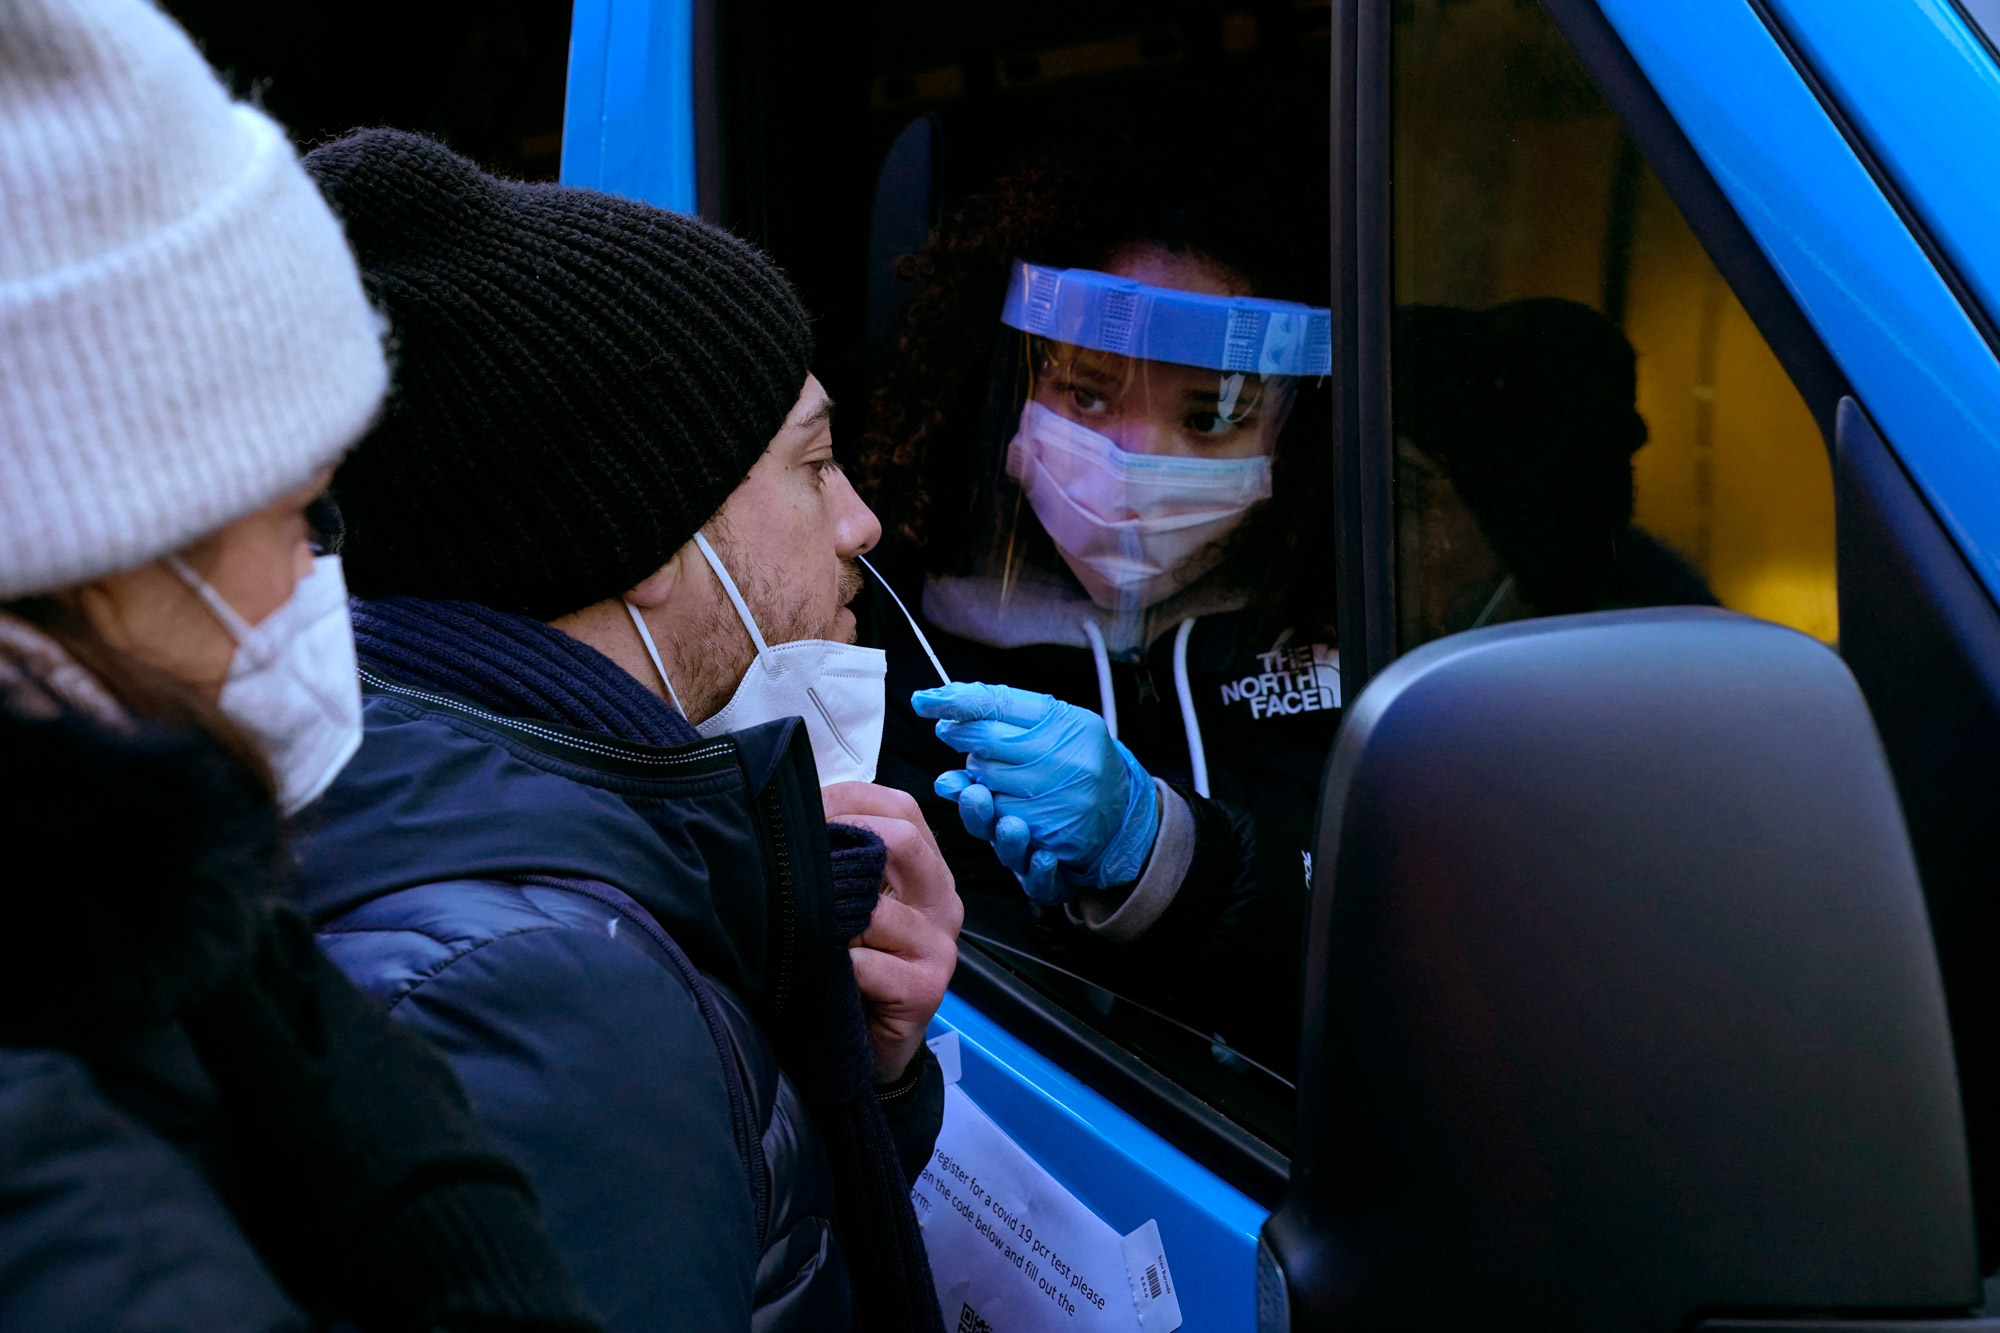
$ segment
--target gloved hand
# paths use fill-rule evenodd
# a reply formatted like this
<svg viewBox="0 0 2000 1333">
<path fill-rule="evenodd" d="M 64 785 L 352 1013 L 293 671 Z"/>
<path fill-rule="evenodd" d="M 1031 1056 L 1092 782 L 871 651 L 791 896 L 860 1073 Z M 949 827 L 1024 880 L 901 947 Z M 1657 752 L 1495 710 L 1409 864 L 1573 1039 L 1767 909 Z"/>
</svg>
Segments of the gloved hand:
<svg viewBox="0 0 2000 1333">
<path fill-rule="evenodd" d="M 991 790 L 975 781 L 966 770 L 953 770 L 940 775 L 933 786 L 938 794 L 957 803 L 963 825 L 975 836 L 992 844 L 1001 862 L 1016 875 L 1029 899 L 1051 906 L 1069 901 L 1074 895 L 1076 885 L 1060 874 L 1054 852 L 1032 847 L 1028 826 L 1018 815 L 998 816 Z"/>
<path fill-rule="evenodd" d="M 969 757 L 966 768 L 939 776 L 937 793 L 957 802 L 967 831 L 992 842 L 997 853 L 1037 901 L 1061 901 L 1075 886 L 1108 887 L 1137 880 L 1146 863 L 1159 825 L 1157 796 L 1151 778 L 1126 747 L 1112 738 L 1098 715 L 1042 694 L 996 685 L 962 682 L 914 693 L 911 704 L 919 715 L 936 719 L 939 739 Z"/>
</svg>

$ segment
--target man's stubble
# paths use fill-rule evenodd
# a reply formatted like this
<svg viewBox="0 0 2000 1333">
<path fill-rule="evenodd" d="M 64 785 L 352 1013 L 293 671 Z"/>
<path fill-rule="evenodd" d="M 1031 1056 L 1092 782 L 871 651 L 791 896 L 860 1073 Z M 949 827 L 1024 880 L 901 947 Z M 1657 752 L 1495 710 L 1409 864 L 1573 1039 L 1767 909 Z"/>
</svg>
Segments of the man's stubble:
<svg viewBox="0 0 2000 1333">
<path fill-rule="evenodd" d="M 758 558 L 737 541 L 729 525 L 718 521 L 709 528 L 710 542 L 741 592 L 769 645 L 816 638 L 852 642 L 854 633 L 842 629 L 839 613 L 863 587 L 863 575 L 857 560 L 842 560 L 834 609 L 822 624 L 806 599 L 790 595 L 782 566 Z M 689 683 L 680 693 L 694 723 L 703 721 L 725 706 L 755 658 L 755 648 L 726 595 L 717 584 L 713 601 L 684 635 L 691 651 L 674 653 Z"/>
</svg>

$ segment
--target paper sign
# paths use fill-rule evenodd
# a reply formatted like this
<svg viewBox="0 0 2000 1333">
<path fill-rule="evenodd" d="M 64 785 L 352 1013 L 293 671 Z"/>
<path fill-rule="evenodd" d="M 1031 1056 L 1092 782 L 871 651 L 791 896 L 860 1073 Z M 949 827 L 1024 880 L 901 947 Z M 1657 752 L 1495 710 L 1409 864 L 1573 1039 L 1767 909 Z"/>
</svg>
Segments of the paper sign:
<svg viewBox="0 0 2000 1333">
<path fill-rule="evenodd" d="M 935 1153 L 912 1194 L 923 1232 L 947 1329 L 960 1333 L 1171 1333 L 1181 1325 L 1181 1315 L 1157 1226 L 1151 1221 L 1123 1238 L 1036 1163 L 955 1085 L 947 1087 L 944 1122 Z"/>
<path fill-rule="evenodd" d="M 959 1034 L 954 1030 L 949 1030 L 926 1043 L 939 1062 L 944 1084 L 949 1085 L 958 1083 L 961 1077 L 962 1069 L 959 1040 Z"/>
</svg>

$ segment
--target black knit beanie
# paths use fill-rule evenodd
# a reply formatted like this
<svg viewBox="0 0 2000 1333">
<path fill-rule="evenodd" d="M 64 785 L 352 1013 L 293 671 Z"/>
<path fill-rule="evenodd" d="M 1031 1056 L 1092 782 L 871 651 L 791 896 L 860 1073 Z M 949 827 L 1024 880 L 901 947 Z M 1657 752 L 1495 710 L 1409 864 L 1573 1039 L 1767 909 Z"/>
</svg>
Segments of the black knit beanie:
<svg viewBox="0 0 2000 1333">
<path fill-rule="evenodd" d="M 1633 455 L 1647 440 L 1647 425 L 1636 409 L 1635 351 L 1618 326 L 1590 307 L 1558 298 L 1532 298 L 1480 311 L 1424 306 L 1398 310 L 1396 360 L 1404 368 L 1397 406 L 1399 430 L 1443 468 L 1488 540 L 1538 614 L 1551 615 L 1595 610 L 1611 596 L 1618 573 L 1617 550 L 1633 514 Z"/>
<path fill-rule="evenodd" d="M 304 161 L 344 223 L 370 294 L 391 322 L 396 382 L 380 420 L 338 470 L 333 489 L 346 525 L 342 550 L 347 580 L 355 595 L 462 599 L 547 620 L 625 591 L 658 569 L 714 514 L 779 430 L 807 378 L 813 349 L 809 318 L 785 276 L 753 246 L 697 219 L 587 189 L 497 179 L 432 139 L 378 128 L 358 132 L 311 152 Z"/>
</svg>

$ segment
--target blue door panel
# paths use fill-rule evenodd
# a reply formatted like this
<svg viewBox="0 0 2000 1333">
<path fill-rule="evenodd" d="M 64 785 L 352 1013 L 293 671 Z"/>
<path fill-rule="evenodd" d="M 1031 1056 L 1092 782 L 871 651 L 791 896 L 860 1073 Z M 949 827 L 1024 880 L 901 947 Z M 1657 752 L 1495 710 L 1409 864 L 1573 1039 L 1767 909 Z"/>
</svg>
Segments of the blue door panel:
<svg viewBox="0 0 2000 1333">
<path fill-rule="evenodd" d="M 1088 1087 L 1034 1051 L 956 995 L 947 995 L 930 1033 L 959 1032 L 963 1091 L 1040 1165 L 1122 1235 L 1156 1220 L 1178 1287 L 1184 1330 L 1250 1333 L 1255 1327 L 1255 1247 L 1267 1212 Z"/>
<path fill-rule="evenodd" d="M 2000 68 L 1948 0 L 1902 0 L 1894 4 L 1830 5 L 1809 0 L 1770 0 L 1805 59 L 1988 313 L 2000 313 L 2000 172 L 1995 172 L 1994 147 L 2000 143 Z"/>
<path fill-rule="evenodd" d="M 575 0 L 563 132 L 561 179 L 683 212 L 696 210 L 692 0 Z"/>
<path fill-rule="evenodd" d="M 2000 597 L 2000 364 L 1908 230 L 1762 22 L 1744 0 L 1688 0 L 1665 6 L 1654 0 L 1603 0 L 1604 12 L 1853 385 L 1989 590 Z M 1890 6 L 1830 6 L 1855 11 Z"/>
</svg>

